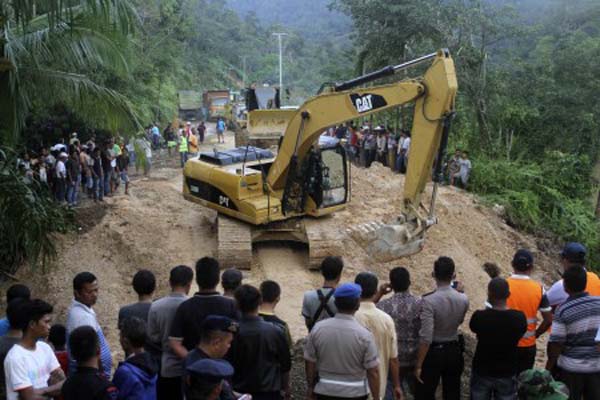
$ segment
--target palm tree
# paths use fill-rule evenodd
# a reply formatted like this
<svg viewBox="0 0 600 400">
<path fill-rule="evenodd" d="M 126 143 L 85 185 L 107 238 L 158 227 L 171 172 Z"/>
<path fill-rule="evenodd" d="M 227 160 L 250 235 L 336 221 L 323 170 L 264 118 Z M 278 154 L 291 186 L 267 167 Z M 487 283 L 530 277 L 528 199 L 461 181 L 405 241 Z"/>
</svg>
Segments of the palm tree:
<svg viewBox="0 0 600 400">
<path fill-rule="evenodd" d="M 16 145 L 32 106 L 36 104 L 46 105 L 57 103 L 63 103 L 78 111 L 99 125 L 113 130 L 120 126 L 137 125 L 137 120 L 127 99 L 117 92 L 97 83 L 90 75 L 107 69 L 124 77 L 129 73 L 127 63 L 120 50 L 129 32 L 137 25 L 137 13 L 127 0 L 0 0 L 0 143 Z"/>
</svg>

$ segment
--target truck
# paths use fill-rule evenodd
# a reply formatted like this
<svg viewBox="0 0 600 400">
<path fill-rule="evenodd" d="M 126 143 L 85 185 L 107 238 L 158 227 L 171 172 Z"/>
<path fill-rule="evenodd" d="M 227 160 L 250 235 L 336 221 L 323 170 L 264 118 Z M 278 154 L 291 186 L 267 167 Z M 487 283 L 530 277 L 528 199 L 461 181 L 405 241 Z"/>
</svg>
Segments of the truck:
<svg viewBox="0 0 600 400">
<path fill-rule="evenodd" d="M 208 90 L 203 93 L 203 105 L 207 113 L 206 118 L 210 121 L 216 121 L 219 117 L 226 118 L 227 111 L 230 104 L 230 89 L 222 89 L 220 90 Z"/>
<path fill-rule="evenodd" d="M 178 114 L 179 120 L 186 121 L 194 121 L 202 119 L 203 114 L 202 111 L 202 98 L 200 92 L 191 90 L 179 90 L 178 93 Z"/>
</svg>

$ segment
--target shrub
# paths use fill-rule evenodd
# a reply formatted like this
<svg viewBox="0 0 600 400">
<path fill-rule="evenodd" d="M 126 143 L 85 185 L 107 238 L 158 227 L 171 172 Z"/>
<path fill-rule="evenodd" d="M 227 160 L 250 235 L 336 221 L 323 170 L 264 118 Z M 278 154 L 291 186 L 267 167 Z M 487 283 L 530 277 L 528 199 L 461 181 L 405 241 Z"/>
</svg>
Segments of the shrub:
<svg viewBox="0 0 600 400">
<path fill-rule="evenodd" d="M 53 241 L 53 234 L 57 232 L 64 232 L 69 228 L 72 215 L 69 211 L 55 203 L 46 187 L 35 180 L 31 183 L 27 183 L 17 169 L 17 161 L 14 152 L 0 149 L 0 204 L 0 269 L 9 273 L 14 273 L 21 263 L 27 260 L 33 268 L 39 265 L 45 266 L 56 254 L 55 245 Z"/>
</svg>

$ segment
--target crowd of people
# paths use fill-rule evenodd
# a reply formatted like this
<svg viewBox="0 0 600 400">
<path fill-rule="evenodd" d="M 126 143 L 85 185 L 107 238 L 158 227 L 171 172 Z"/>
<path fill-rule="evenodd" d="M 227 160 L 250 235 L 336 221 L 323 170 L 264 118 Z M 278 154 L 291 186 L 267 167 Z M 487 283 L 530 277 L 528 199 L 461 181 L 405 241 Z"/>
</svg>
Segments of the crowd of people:
<svg viewBox="0 0 600 400">
<path fill-rule="evenodd" d="M 0 396 L 9 400 L 57 397 L 67 400 L 118 399 L 162 400 L 233 399 L 289 399 L 291 394 L 292 340 L 287 323 L 275 314 L 283 294 L 278 283 L 267 279 L 257 287 L 243 283 L 243 274 L 235 269 L 220 270 L 218 261 L 207 256 L 196 261 L 195 270 L 182 264 L 171 269 L 169 277 L 170 294 L 155 300 L 156 278 L 150 270 L 139 270 L 131 282 L 139 300 L 119 309 L 118 326 L 124 358 L 113 371 L 112 351 L 93 307 L 101 294 L 102 283 L 91 272 L 81 272 L 73 278 L 73 300 L 64 325 L 51 323 L 52 305 L 32 297 L 29 288 L 19 283 L 8 288 L 6 318 L 0 321 Z M 431 268 L 436 290 L 420 297 L 412 293 L 410 272 L 401 266 L 389 271 L 389 281 L 382 284 L 373 272 L 360 272 L 352 282 L 341 283 L 345 263 L 338 257 L 326 257 L 321 265 L 322 286 L 305 292 L 301 307 L 308 335 L 302 346 L 308 399 L 401 399 L 434 400 L 440 383 L 443 400 L 459 400 L 469 389 L 462 387 L 465 341 L 459 330 L 471 305 L 457 276 L 453 259 L 440 256 Z M 536 399 L 600 400 L 600 296 L 600 278 L 586 268 L 586 248 L 578 243 L 568 243 L 560 255 L 563 276 L 548 291 L 531 277 L 535 265 L 532 253 L 523 249 L 516 251 L 512 263 L 513 273 L 507 277 L 499 276 L 499 268 L 489 263 L 485 267 L 490 275 L 487 302 L 472 313 L 468 326 L 476 338 L 470 381 L 470 395 L 472 400 Z M 538 338 L 550 331 L 545 369 L 535 369 Z M 199 291 L 188 298 L 194 275 Z"/>
<path fill-rule="evenodd" d="M 36 181 L 48 188 L 54 199 L 58 202 L 73 207 L 77 206 L 84 196 L 95 201 L 103 201 L 104 197 L 111 196 L 117 193 L 122 182 L 124 189 L 124 193 L 128 195 L 129 187 L 129 165 L 135 161 L 135 150 L 133 144 L 126 144 L 123 140 L 116 141 L 113 137 L 97 143 L 95 134 L 83 144 L 79 139 L 77 133 L 73 133 L 68 144 L 63 140 L 51 147 L 43 147 L 37 152 L 26 151 L 17 161 L 17 166 L 25 181 L 29 183 Z"/>
<path fill-rule="evenodd" d="M 336 127 L 332 127 L 325 134 L 345 141 L 347 154 L 352 162 L 359 166 L 369 168 L 373 162 L 378 162 L 398 173 L 406 174 L 411 144 L 411 132 L 406 129 L 402 129 L 397 132 L 390 126 L 379 125 L 374 127 L 369 123 L 359 128 L 352 124 L 343 124 Z M 466 188 L 471 174 L 472 165 L 467 151 L 456 150 L 454 155 L 444 162 L 444 182 L 451 185 Z"/>
<path fill-rule="evenodd" d="M 17 167 L 25 182 L 30 183 L 35 181 L 47 188 L 54 199 L 58 202 L 75 208 L 85 196 L 98 202 L 119 192 L 119 188 L 122 184 L 124 194 L 129 194 L 129 167 L 135 166 L 136 173 L 141 166 L 144 175 L 148 175 L 153 165 L 153 152 L 166 146 L 169 157 L 176 151 L 179 155 L 182 169 L 187 159 L 198 155 L 200 144 L 204 143 L 207 128 L 202 120 L 196 128 L 189 122 L 175 130 L 172 125 L 168 125 L 161 135 L 157 122 L 148 126 L 143 137 L 128 139 L 123 139 L 119 135 L 98 141 L 95 134 L 91 135 L 87 141 L 81 141 L 76 132 L 72 133 L 69 140 L 62 139 L 54 145 L 26 151 L 17 159 Z M 225 123 L 221 118 L 217 123 L 217 131 L 219 142 L 224 142 Z"/>
</svg>

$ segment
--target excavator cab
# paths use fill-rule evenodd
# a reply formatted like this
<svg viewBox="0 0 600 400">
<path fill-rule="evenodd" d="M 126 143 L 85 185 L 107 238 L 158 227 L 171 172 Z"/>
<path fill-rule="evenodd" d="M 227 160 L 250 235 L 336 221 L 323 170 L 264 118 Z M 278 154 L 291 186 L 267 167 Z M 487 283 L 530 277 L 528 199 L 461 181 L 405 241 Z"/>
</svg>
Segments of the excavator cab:
<svg viewBox="0 0 600 400">
<path fill-rule="evenodd" d="M 349 166 L 344 148 L 338 143 L 331 145 L 319 145 L 319 161 L 314 176 L 315 183 L 314 188 L 310 193 L 318 208 L 326 208 L 347 203 L 349 195 Z"/>
</svg>

